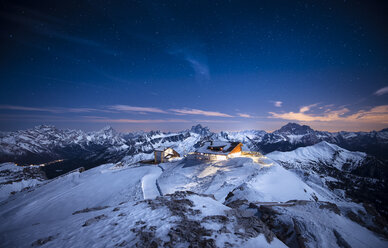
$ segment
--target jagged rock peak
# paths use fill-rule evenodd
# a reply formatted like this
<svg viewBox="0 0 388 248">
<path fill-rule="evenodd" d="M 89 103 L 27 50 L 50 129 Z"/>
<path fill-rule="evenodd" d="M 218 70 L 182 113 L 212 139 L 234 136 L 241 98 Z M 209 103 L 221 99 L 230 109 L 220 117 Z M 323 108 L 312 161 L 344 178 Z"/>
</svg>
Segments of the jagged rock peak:
<svg viewBox="0 0 388 248">
<path fill-rule="evenodd" d="M 208 127 L 204 127 L 200 124 L 195 125 L 197 126 L 192 126 L 190 130 L 190 132 L 195 133 L 202 135 L 206 135 L 210 133 L 210 131 Z"/>
<path fill-rule="evenodd" d="M 98 136 L 109 137 L 114 137 L 119 135 L 119 134 L 115 129 L 110 126 L 107 126 L 105 127 L 100 130 L 96 132 L 95 132 L 90 133 Z"/>
<path fill-rule="evenodd" d="M 315 131 L 309 127 L 306 125 L 302 125 L 295 123 L 288 123 L 279 129 L 274 132 L 277 133 L 283 133 L 299 135 L 310 133 Z"/>
<path fill-rule="evenodd" d="M 106 126 L 99 131 L 103 132 L 116 132 L 115 129 L 114 130 L 111 126 L 107 125 L 109 126 Z"/>
</svg>

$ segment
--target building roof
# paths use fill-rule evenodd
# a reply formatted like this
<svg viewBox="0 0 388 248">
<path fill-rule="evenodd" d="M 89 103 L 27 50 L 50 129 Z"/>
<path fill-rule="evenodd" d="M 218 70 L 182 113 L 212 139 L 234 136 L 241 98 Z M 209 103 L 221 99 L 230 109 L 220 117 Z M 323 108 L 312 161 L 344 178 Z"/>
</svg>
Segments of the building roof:
<svg viewBox="0 0 388 248">
<path fill-rule="evenodd" d="M 156 148 L 154 148 L 154 152 L 155 151 L 163 152 L 170 148 L 174 150 L 172 147 L 160 146 Z"/>
<path fill-rule="evenodd" d="M 215 154 L 222 155 L 226 155 L 229 153 L 236 147 L 241 143 L 239 142 L 230 142 L 216 141 L 212 141 L 214 142 L 208 141 L 210 142 L 205 142 L 203 146 L 202 146 L 195 151 L 198 153 Z M 212 150 L 212 148 L 214 149 L 218 149 L 223 148 L 220 150 Z"/>
</svg>

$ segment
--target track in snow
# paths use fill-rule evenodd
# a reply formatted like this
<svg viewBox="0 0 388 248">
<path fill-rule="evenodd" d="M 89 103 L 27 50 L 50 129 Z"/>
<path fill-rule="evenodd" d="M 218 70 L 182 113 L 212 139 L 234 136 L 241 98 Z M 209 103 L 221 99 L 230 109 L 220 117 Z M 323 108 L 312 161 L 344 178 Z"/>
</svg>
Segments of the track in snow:
<svg viewBox="0 0 388 248">
<path fill-rule="evenodd" d="M 159 186 L 157 182 L 157 178 L 162 174 L 162 170 L 158 167 L 153 167 L 149 174 L 145 175 L 141 180 L 141 185 L 144 199 L 150 199 L 155 198 L 158 196 L 162 196 L 162 193 Z"/>
</svg>

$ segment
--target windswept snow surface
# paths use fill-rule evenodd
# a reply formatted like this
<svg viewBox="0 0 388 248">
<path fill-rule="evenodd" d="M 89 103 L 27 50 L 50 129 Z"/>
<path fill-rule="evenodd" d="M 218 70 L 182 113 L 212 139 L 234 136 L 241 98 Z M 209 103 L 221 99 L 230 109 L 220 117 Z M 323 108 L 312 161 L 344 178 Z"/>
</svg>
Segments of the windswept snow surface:
<svg viewBox="0 0 388 248">
<path fill-rule="evenodd" d="M 250 190 L 246 197 L 253 201 L 286 201 L 296 199 L 307 200 L 311 200 L 313 194 L 324 200 L 325 198 L 321 196 L 302 181 L 293 173 L 285 169 L 276 163 L 268 159 L 262 159 L 260 163 L 253 162 L 251 158 L 242 158 L 233 158 L 225 161 L 211 162 L 202 162 L 186 160 L 180 163 L 170 164 L 165 164 L 166 172 L 162 174 L 158 181 L 163 192 L 167 193 L 171 193 L 175 191 L 185 190 L 214 195 L 216 199 L 222 202 L 231 191 L 239 186 L 244 185 Z"/>
<path fill-rule="evenodd" d="M 53 180 L 36 188 L 31 192 L 21 192 L 1 203 L 0 212 L 0 223 L 1 243 L 7 247 L 11 247 L 24 246 L 21 244 L 28 244 L 51 233 L 51 229 L 66 228 L 72 218 L 72 213 L 78 210 L 106 206 L 115 206 L 122 202 L 130 200 L 134 201 L 143 199 L 143 193 L 141 187 L 141 179 L 148 174 L 153 174 L 160 171 L 160 168 L 149 166 L 118 170 L 111 170 L 112 164 L 106 164 L 81 173 L 73 173 Z"/>
<path fill-rule="evenodd" d="M 274 210 L 280 213 L 279 220 L 285 223 L 295 220 L 291 225 L 300 225 L 300 227 L 305 229 L 303 235 L 306 239 L 306 247 L 338 247 L 338 239 L 335 234 L 335 232 L 339 233 L 344 241 L 351 247 L 363 247 L 367 248 L 386 247 L 388 241 L 385 241 L 375 235 L 369 230 L 346 217 L 346 213 L 351 210 L 364 212 L 363 208 L 355 205 L 357 204 L 339 204 L 340 213 L 336 213 L 327 209 L 320 209 L 319 206 L 324 206 L 324 204 L 309 202 L 305 203 L 301 202 L 301 204 L 296 204 L 295 206 L 285 207 L 274 207 Z"/>
<path fill-rule="evenodd" d="M 322 196 L 311 188 L 297 177 L 295 174 L 274 163 L 271 167 L 263 168 L 258 174 L 248 181 L 240 188 L 243 193 L 242 197 L 253 202 L 259 201 L 260 202 L 283 202 L 296 199 L 301 200 L 314 200 L 315 196 L 322 200 L 326 200 L 326 198 Z"/>
<path fill-rule="evenodd" d="M 200 247 L 287 247 L 274 234 L 259 216 L 262 211 L 254 208 L 246 211 L 233 206 L 233 200 L 255 204 L 266 202 L 285 202 L 291 200 L 302 200 L 310 204 L 319 204 L 314 201 L 324 201 L 328 199 L 311 188 L 292 172 L 285 169 L 271 159 L 263 158 L 257 162 L 248 157 L 237 157 L 226 161 L 212 162 L 184 159 L 159 165 L 123 164 L 105 164 L 81 173 L 76 172 L 48 181 L 28 191 L 18 192 L 0 203 L 0 244 L 5 247 L 29 247 L 39 245 L 46 247 L 186 247 L 190 245 Z M 321 247 L 336 247 L 336 242 L 321 242 L 325 237 L 332 239 L 332 223 L 336 224 L 335 228 L 345 241 L 355 247 L 363 247 L 364 241 L 357 241 L 356 236 L 368 241 L 372 247 L 386 247 L 387 243 L 366 228 L 344 217 L 331 216 L 329 220 L 322 219 L 327 213 L 318 207 L 308 209 L 288 209 L 279 210 L 282 214 L 279 218 L 297 218 L 306 228 L 305 233 L 322 231 L 318 241 L 312 244 Z M 302 211 L 308 211 L 306 219 Z M 358 204 L 357 209 L 364 210 Z M 345 231 L 341 228 L 351 228 Z M 349 207 L 345 201 L 345 208 Z"/>
<path fill-rule="evenodd" d="M 174 237 L 181 235 L 177 229 L 182 228 L 188 232 L 197 233 L 198 242 L 215 242 L 220 247 L 224 247 L 226 242 L 238 247 L 287 247 L 275 237 L 269 245 L 262 234 L 243 237 L 236 235 L 234 229 L 241 231 L 245 228 L 251 228 L 237 225 L 238 221 L 232 218 L 240 218 L 230 214 L 231 209 L 209 196 L 184 193 L 160 198 L 156 186 L 156 179 L 162 172 L 161 168 L 155 166 L 121 167 L 111 164 L 106 164 L 81 173 L 72 173 L 50 181 L 36 188 L 30 192 L 21 192 L 9 198 L 0 204 L 0 242 L 3 247 L 27 247 L 38 245 L 45 247 L 108 247 L 123 246 L 127 247 L 152 245 L 152 240 L 158 243 L 172 242 L 172 246 L 187 247 L 187 243 L 177 240 L 169 242 L 168 233 L 177 231 Z M 155 233 L 146 244 L 142 237 L 150 232 Z M 218 218 L 227 219 L 224 224 L 217 222 Z M 223 232 L 217 230 L 224 226 Z M 214 221 L 212 215 L 217 215 Z M 197 240 L 188 240 L 193 243 Z"/>
</svg>

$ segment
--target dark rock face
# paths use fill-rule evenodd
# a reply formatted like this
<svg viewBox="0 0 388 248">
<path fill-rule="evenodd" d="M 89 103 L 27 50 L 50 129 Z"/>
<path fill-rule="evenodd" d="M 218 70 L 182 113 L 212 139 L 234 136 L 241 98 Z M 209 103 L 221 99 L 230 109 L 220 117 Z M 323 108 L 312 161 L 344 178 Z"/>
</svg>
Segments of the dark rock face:
<svg viewBox="0 0 388 248">
<path fill-rule="evenodd" d="M 214 238 L 221 234 L 233 235 L 240 240 L 246 240 L 256 237 L 261 234 L 264 234 L 268 242 L 271 242 L 275 236 L 269 229 L 264 222 L 255 216 L 247 216 L 238 209 L 231 209 L 217 215 L 209 215 L 202 217 L 202 211 L 194 208 L 194 202 L 187 197 L 194 196 L 208 197 L 214 200 L 212 195 L 197 194 L 189 191 L 179 191 L 172 194 L 165 195 L 152 200 L 143 200 L 137 204 L 145 203 L 153 210 L 167 208 L 172 216 L 179 217 L 174 222 L 168 234 L 168 241 L 164 241 L 157 237 L 155 226 L 151 226 L 142 221 L 136 222 L 136 227 L 130 230 L 138 237 L 137 247 L 178 247 L 182 244 L 190 244 L 190 247 L 207 247 L 211 248 L 216 247 L 216 242 Z M 218 230 L 207 228 L 204 223 L 211 225 L 216 224 Z M 234 247 L 233 245 L 225 243 L 226 247 Z"/>
<path fill-rule="evenodd" d="M 274 132 L 276 134 L 290 134 L 299 135 L 303 135 L 311 133 L 312 133 L 316 132 L 308 126 L 306 125 L 300 125 L 296 123 L 289 123 Z"/>
<path fill-rule="evenodd" d="M 97 207 L 87 208 L 73 212 L 72 214 L 74 215 L 76 214 L 85 213 L 89 212 L 102 210 L 107 208 L 110 206 L 99 206 Z"/>
<path fill-rule="evenodd" d="M 202 135 L 203 136 L 207 136 L 211 134 L 211 133 L 208 127 L 204 127 L 200 124 L 199 124 L 195 126 L 193 126 L 190 130 L 190 132 Z"/>
<path fill-rule="evenodd" d="M 49 242 L 55 240 L 53 239 L 57 238 L 58 234 L 54 236 L 50 236 L 43 238 L 39 239 L 34 242 L 33 242 L 31 246 L 36 247 L 36 246 L 40 246 L 44 245 Z"/>
<path fill-rule="evenodd" d="M 338 231 L 334 229 L 333 232 L 336 238 L 337 243 L 339 247 L 344 248 L 351 248 L 351 246 L 346 242 Z"/>
<path fill-rule="evenodd" d="M 289 247 L 319 247 L 320 240 L 330 238 L 324 234 L 317 232 L 316 226 L 323 222 L 319 218 L 325 218 L 329 213 L 337 215 L 355 222 L 360 225 L 370 230 L 383 238 L 388 238 L 388 228 L 382 224 L 375 221 L 376 216 L 378 216 L 377 212 L 371 213 L 366 213 L 360 210 L 356 212 L 350 210 L 345 206 L 339 206 L 334 203 L 319 201 L 308 201 L 294 200 L 283 203 L 277 203 L 275 202 L 271 205 L 259 205 L 239 199 L 234 199 L 232 195 L 226 200 L 225 204 L 229 206 L 238 206 L 239 211 L 248 210 L 260 219 L 264 226 L 279 239 Z M 348 243 L 344 240 L 342 230 L 336 229 L 332 226 L 326 226 L 322 229 L 327 229 L 332 232 L 336 242 L 339 247 L 350 247 Z M 304 218 L 305 212 L 309 213 L 313 213 L 316 219 Z"/>
<path fill-rule="evenodd" d="M 41 169 L 40 167 L 21 167 L 17 170 L 13 170 L 3 169 L 0 166 L 0 177 L 3 178 L 3 182 L 0 183 L 0 187 L 3 184 L 11 184 L 15 182 L 19 182 L 23 180 L 36 179 L 42 181 L 47 179 L 46 175 L 45 174 Z"/>
<path fill-rule="evenodd" d="M 82 227 L 86 227 L 87 226 L 92 225 L 92 224 L 104 219 L 105 219 L 109 218 L 107 216 L 103 214 L 104 215 L 100 215 L 89 219 L 82 225 Z"/>
</svg>

